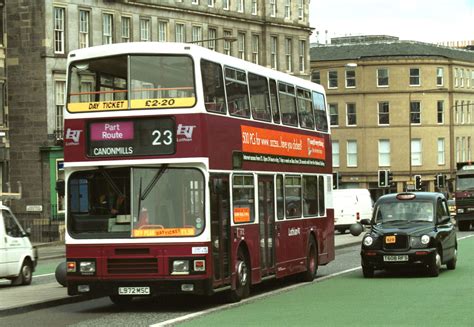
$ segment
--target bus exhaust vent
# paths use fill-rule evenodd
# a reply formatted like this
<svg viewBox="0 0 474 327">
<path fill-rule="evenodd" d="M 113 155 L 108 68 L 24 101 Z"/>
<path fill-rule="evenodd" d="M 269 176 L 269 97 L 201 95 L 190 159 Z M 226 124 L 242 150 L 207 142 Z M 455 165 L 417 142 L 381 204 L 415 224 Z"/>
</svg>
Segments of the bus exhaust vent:
<svg viewBox="0 0 474 327">
<path fill-rule="evenodd" d="M 122 259 L 107 259 L 107 270 L 108 274 L 134 275 L 147 274 L 158 273 L 158 262 L 157 258 L 126 258 Z"/>
</svg>

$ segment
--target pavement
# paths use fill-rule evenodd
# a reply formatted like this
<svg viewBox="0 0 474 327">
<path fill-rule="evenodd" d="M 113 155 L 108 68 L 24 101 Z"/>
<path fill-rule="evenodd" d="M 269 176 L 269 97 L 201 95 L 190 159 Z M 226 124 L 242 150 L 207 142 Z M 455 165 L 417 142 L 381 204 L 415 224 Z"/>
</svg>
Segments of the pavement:
<svg viewBox="0 0 474 327">
<path fill-rule="evenodd" d="M 10 286 L 7 281 L 0 284 L 0 317 L 58 305 L 83 301 L 89 299 L 87 296 L 68 296 L 66 288 L 62 286 L 55 280 L 52 282 L 40 283 L 37 279 L 45 276 L 34 274 L 32 284 L 27 286 Z M 65 258 L 65 246 L 63 242 L 53 242 L 49 243 L 33 244 L 38 248 L 39 260 L 39 264 L 45 260 Z M 356 237 L 349 234 L 340 234 L 336 231 L 335 238 L 335 245 L 336 249 L 345 247 L 360 243 L 364 233 Z"/>
</svg>

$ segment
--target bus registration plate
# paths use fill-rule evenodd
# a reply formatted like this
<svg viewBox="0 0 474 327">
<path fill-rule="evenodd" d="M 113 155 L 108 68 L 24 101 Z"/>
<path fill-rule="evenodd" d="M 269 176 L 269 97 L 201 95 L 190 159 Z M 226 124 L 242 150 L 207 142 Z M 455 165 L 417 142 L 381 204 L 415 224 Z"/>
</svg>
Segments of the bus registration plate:
<svg viewBox="0 0 474 327">
<path fill-rule="evenodd" d="M 148 287 L 119 287 L 118 292 L 119 295 L 149 295 L 150 293 L 150 288 Z"/>
<path fill-rule="evenodd" d="M 408 255 L 384 255 L 383 260 L 386 262 L 403 262 L 408 261 Z"/>
</svg>

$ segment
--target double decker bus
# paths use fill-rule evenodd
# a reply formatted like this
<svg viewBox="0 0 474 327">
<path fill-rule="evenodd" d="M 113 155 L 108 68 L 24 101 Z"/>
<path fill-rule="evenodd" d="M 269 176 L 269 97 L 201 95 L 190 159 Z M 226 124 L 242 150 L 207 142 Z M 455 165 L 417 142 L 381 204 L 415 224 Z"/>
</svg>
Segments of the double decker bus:
<svg viewBox="0 0 474 327">
<path fill-rule="evenodd" d="M 205 295 L 226 291 L 231 302 L 249 296 L 251 286 L 264 280 L 298 274 L 306 281 L 314 280 L 319 265 L 325 265 L 334 259 L 334 224 L 331 206 L 332 170 L 330 134 L 324 89 L 320 85 L 191 44 L 146 42 L 105 45 L 72 51 L 68 56 L 67 105 L 64 114 L 64 163 L 65 175 L 67 286 L 69 295 L 86 294 L 109 296 L 113 303 L 124 305 L 137 296 L 187 293 Z"/>
<path fill-rule="evenodd" d="M 474 165 L 470 162 L 457 162 L 456 182 L 455 195 L 454 193 L 456 210 L 455 214 L 455 218 L 460 231 L 465 231 L 469 230 L 474 222 Z"/>
</svg>

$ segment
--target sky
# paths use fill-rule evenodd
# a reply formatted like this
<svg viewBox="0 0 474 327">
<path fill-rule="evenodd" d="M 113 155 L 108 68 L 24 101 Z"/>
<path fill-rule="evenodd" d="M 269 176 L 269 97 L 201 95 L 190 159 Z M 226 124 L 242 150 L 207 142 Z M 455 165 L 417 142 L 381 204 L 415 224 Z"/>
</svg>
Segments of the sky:
<svg viewBox="0 0 474 327">
<path fill-rule="evenodd" d="M 402 40 L 410 40 L 433 43 L 439 43 L 449 41 L 459 41 L 474 40 L 474 0 L 310 0 L 310 26 L 315 29 L 310 38 L 311 42 L 326 43 L 326 30 L 328 40 L 333 37 L 356 35 L 388 35 L 398 37 Z M 319 31 L 318 40 L 315 31 Z"/>
</svg>

